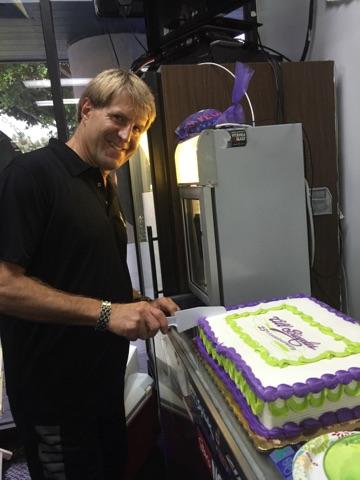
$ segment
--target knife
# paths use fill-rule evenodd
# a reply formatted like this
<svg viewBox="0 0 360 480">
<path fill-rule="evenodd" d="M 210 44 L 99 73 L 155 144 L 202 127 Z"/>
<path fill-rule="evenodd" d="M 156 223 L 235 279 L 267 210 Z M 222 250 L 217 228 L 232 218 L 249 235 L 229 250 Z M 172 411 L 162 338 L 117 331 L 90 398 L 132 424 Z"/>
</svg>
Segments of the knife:
<svg viewBox="0 0 360 480">
<path fill-rule="evenodd" d="M 199 319 L 202 317 L 212 316 L 224 313 L 226 311 L 225 307 L 221 306 L 201 306 L 177 311 L 173 316 L 167 317 L 169 327 L 175 327 L 179 333 L 181 333 L 189 329 L 196 327 Z"/>
</svg>

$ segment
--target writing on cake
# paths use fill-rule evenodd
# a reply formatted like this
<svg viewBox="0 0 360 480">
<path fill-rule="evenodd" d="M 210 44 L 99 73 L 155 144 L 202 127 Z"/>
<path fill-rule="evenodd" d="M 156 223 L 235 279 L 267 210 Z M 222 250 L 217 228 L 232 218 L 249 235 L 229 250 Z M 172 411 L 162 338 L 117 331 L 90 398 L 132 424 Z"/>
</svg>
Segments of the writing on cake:
<svg viewBox="0 0 360 480">
<path fill-rule="evenodd" d="M 290 347 L 291 349 L 295 349 L 297 347 L 305 346 L 311 349 L 315 350 L 320 344 L 319 342 L 314 342 L 303 338 L 303 332 L 299 330 L 292 328 L 292 325 L 287 322 L 287 321 L 276 316 L 272 317 L 268 320 L 280 328 L 267 327 L 264 325 L 257 326 L 260 331 L 267 332 L 269 335 Z M 286 341 L 277 335 L 273 334 L 272 331 L 290 338 Z"/>
</svg>

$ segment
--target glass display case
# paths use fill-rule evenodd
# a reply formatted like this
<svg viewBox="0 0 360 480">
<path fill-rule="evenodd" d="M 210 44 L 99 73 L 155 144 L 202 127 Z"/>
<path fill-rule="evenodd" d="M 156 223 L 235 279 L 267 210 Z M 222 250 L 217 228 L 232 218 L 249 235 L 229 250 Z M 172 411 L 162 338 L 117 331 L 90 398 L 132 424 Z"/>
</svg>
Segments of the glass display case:
<svg viewBox="0 0 360 480">
<path fill-rule="evenodd" d="M 211 479 L 274 480 L 282 478 L 268 454 L 257 450 L 215 385 L 197 353 L 193 340 L 196 334 L 196 328 L 180 334 L 174 328 L 166 335 L 159 334 L 148 342 L 148 352 L 158 394 L 159 414 L 163 436 L 163 442 L 167 457 L 167 463 L 171 474 L 169 478 L 184 478 Z"/>
</svg>

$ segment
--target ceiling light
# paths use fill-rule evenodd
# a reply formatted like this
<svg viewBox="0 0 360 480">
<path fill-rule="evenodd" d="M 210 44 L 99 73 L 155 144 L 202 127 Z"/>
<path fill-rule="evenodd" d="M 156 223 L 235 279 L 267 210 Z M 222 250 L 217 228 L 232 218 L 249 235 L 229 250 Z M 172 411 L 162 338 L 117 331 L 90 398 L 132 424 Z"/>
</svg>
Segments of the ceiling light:
<svg viewBox="0 0 360 480">
<path fill-rule="evenodd" d="M 68 79 L 60 79 L 61 86 L 80 86 L 87 85 L 91 79 L 92 78 L 70 78 Z M 42 79 L 38 80 L 27 80 L 23 81 L 23 84 L 28 88 L 50 88 L 51 84 L 49 79 Z"/>
<path fill-rule="evenodd" d="M 37 101 L 35 102 L 37 106 L 53 106 L 53 101 L 51 100 L 44 100 L 42 101 Z M 77 104 L 79 100 L 79 98 L 65 98 L 61 101 L 63 101 L 63 104 Z"/>
</svg>

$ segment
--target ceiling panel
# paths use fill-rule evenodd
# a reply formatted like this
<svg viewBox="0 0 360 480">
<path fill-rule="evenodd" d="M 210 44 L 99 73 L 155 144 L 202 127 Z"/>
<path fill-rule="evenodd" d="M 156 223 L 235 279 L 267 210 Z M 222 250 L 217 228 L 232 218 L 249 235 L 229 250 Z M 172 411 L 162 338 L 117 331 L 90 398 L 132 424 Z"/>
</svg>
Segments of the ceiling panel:
<svg viewBox="0 0 360 480">
<path fill-rule="evenodd" d="M 95 15 L 94 1 L 69 1 L 51 1 L 59 60 L 67 60 L 68 54 L 68 46 L 72 43 L 83 38 L 108 33 L 128 32 L 145 33 L 145 22 L 141 14 L 141 2 L 134 2 L 135 7 L 128 17 L 101 18 Z M 0 1 L 0 62 L 45 61 L 46 56 L 41 25 L 39 2 L 23 2 L 23 6 L 28 18 L 13 4 Z"/>
</svg>

